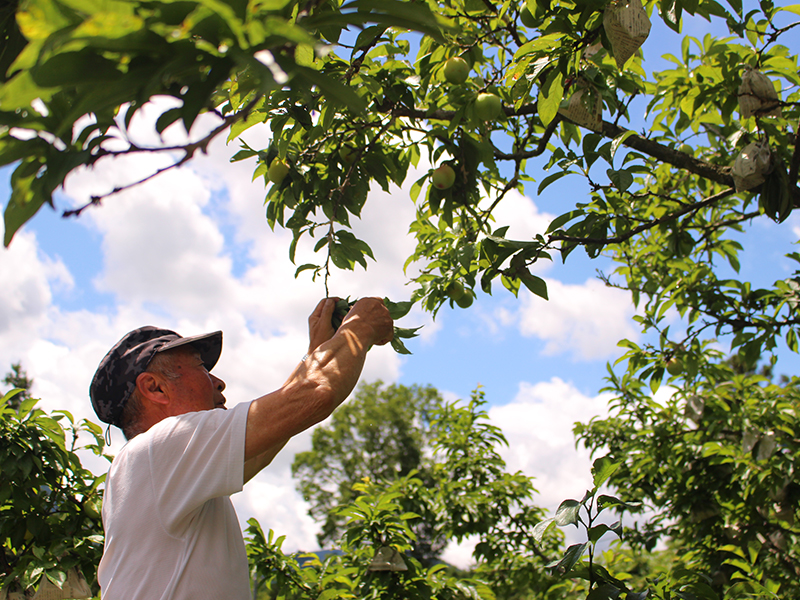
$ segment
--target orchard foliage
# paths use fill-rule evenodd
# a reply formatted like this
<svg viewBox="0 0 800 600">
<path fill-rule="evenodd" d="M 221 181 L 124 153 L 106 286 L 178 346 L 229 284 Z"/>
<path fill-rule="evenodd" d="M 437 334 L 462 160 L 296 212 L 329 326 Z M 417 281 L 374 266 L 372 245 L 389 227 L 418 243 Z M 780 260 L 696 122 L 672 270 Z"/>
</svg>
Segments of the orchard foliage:
<svg viewBox="0 0 800 600">
<path fill-rule="evenodd" d="M 443 402 L 439 393 L 431 387 L 393 385 L 385 386 L 380 381 L 360 385 L 353 396 L 333 414 L 326 423 L 312 430 L 312 450 L 296 453 L 291 470 L 297 481 L 298 491 L 310 505 L 309 514 L 322 528 L 317 537 L 320 547 L 325 548 L 341 536 L 345 520 L 341 513 L 333 510 L 336 506 L 348 504 L 358 495 L 354 487 L 365 478 L 380 482 L 390 482 L 413 474 L 426 487 L 435 485 L 433 478 L 432 437 L 431 423 L 433 410 Z M 416 538 L 414 545 L 415 555 L 423 562 L 437 558 L 446 542 L 423 520 L 412 525 Z M 419 508 L 409 506 L 407 510 L 419 512 Z"/>
<path fill-rule="evenodd" d="M 445 303 L 502 287 L 547 298 L 546 283 L 534 273 L 538 261 L 569 257 L 577 249 L 615 261 L 605 283 L 630 291 L 645 342 L 622 341 L 621 373 L 610 369 L 609 386 L 616 396 L 610 418 L 579 426 L 576 433 L 590 449 L 607 452 L 618 470 L 606 474 L 622 506 L 641 502 L 655 514 L 630 537 L 632 563 L 645 564 L 642 553 L 667 538 L 676 559 L 673 570 L 646 580 L 653 597 L 797 597 L 797 381 L 776 383 L 754 373 L 760 359 L 773 367 L 778 349 L 798 350 L 800 270 L 770 284 L 745 281 L 738 274 L 747 229 L 766 221 L 782 228 L 800 201 L 800 79 L 796 49 L 800 6 L 735 0 L 661 0 L 643 5 L 654 28 L 675 52 L 662 61 L 640 51 L 624 59 L 603 21 L 621 3 L 602 0 L 413 1 L 381 0 L 141 0 L 19 0 L 0 8 L 0 165 L 15 165 L 5 215 L 5 243 L 47 203 L 69 173 L 82 166 L 97 169 L 120 155 L 168 152 L 178 168 L 222 134 L 240 148 L 234 159 L 254 162 L 254 178 L 264 177 L 267 222 L 293 232 L 288 256 L 294 261 L 299 244 L 312 243 L 320 258 L 296 269 L 326 279 L 333 269 L 365 268 L 373 257 L 369 239 L 358 239 L 350 226 L 369 200 L 369 189 L 408 189 L 415 208 L 413 222 L 400 224 L 417 242 L 406 266 L 413 277 L 411 300 L 434 314 Z M 475 401 L 468 409 L 449 407 L 446 422 L 460 426 L 441 440 L 441 486 L 450 496 L 420 497 L 445 536 L 481 536 L 475 553 L 485 577 L 512 598 L 541 563 L 531 528 L 544 517 L 529 506 L 530 484 L 504 472 L 492 447 L 501 434 L 483 425 Z M 551 195 L 564 177 L 585 182 L 585 193 L 532 239 L 510 239 L 497 210 L 515 190 Z M 599 494 L 591 490 L 574 508 L 588 520 L 586 544 L 549 558 L 564 575 L 587 575 L 590 598 L 620 597 L 626 583 L 593 567 Z M 215 125 L 184 146 L 145 148 L 132 143 L 127 126 L 148 101 L 162 96 L 173 100 L 155 124 L 159 133 L 176 123 L 190 131 L 201 113 L 216 114 Z M 58 574 L 25 554 L 24 532 L 15 520 L 10 551 L 18 564 L 37 566 L 24 577 Z M 390 522 L 396 549 L 410 547 L 414 533 L 407 519 L 381 514 L 375 522 Z M 682 37 L 682 22 L 690 16 L 708 21 L 725 36 Z M 141 182 L 121 182 L 113 189 L 99 190 L 89 203 L 63 212 L 74 216 Z M 240 139 L 249 128 L 263 124 L 272 132 L 269 146 L 252 148 Z M 456 172 L 452 187 L 431 186 L 432 171 L 444 163 Z M 449 585 L 412 563 L 411 575 L 457 597 Z M 456 55 L 467 62 L 469 77 L 445 77 L 445 64 Z M 84 480 L 77 501 L 60 503 L 70 524 L 91 485 Z M 384 580 L 359 576 L 336 585 L 390 585 Z M 397 498 L 366 486 L 360 492 L 388 505 Z M 286 173 L 269 182 L 269 168 L 277 159 L 288 166 Z M 259 547 L 279 558 L 275 541 L 261 535 Z M 348 575 L 365 557 L 341 559 Z M 666 400 L 653 398 L 666 379 L 671 386 Z M 402 479 L 410 497 L 415 484 L 411 474 Z M 359 525 L 368 515 L 340 514 Z M 293 578 L 289 562 L 274 567 Z M 719 352 L 734 353 L 736 369 Z M 480 598 L 480 587 L 459 594 Z M 378 544 L 373 532 L 358 539 Z M 537 592 L 557 593 L 534 582 Z"/>
<path fill-rule="evenodd" d="M 638 52 L 628 59 L 603 23 L 619 2 L 572 0 L 401 2 L 395 0 L 224 2 L 205 0 L 96 3 L 90 0 L 23 0 L 4 13 L 3 79 L 0 89 L 0 164 L 17 163 L 5 216 L 6 241 L 45 204 L 71 171 L 83 165 L 98 168 L 118 155 L 169 151 L 179 167 L 221 134 L 242 147 L 234 160 L 255 160 L 255 174 L 267 183 L 266 219 L 293 232 L 289 255 L 294 260 L 298 243 L 309 238 L 321 258 L 296 269 L 327 277 L 332 268 L 366 267 L 373 256 L 368 239 L 358 239 L 349 225 L 361 214 L 371 188 L 405 185 L 416 207 L 415 219 L 406 225 L 418 243 L 407 264 L 415 268 L 413 300 L 434 313 L 449 299 L 446 290 L 453 281 L 465 286 L 469 297 L 500 284 L 516 294 L 523 288 L 546 299 L 546 283 L 531 271 L 537 262 L 584 248 L 591 258 L 605 252 L 621 263 L 608 282 L 630 289 L 645 312 L 643 328 L 661 331 L 664 312 L 674 307 L 691 325 L 675 344 L 696 354 L 709 337 L 726 335 L 747 361 L 773 351 L 781 337 L 792 350 L 797 350 L 796 276 L 762 289 L 717 275 L 720 263 L 739 268 L 737 234 L 759 219 L 785 220 L 800 200 L 797 180 L 800 155 L 797 144 L 800 93 L 797 56 L 787 47 L 797 32 L 799 6 L 666 0 L 645 5 L 650 20 L 663 22 L 658 34 L 681 51 L 666 57 L 668 68 L 652 72 L 653 57 Z M 533 239 L 507 239 L 507 223 L 496 222 L 493 215 L 511 191 L 529 189 L 542 168 L 551 172 L 535 188 L 542 195 L 566 175 L 586 178 L 586 194 Z M 176 102 L 156 120 L 158 133 L 177 122 L 189 131 L 201 112 L 217 114 L 217 125 L 192 143 L 177 147 L 141 148 L 131 141 L 126 126 L 150 99 L 167 96 Z M 731 164 L 753 154 L 754 141 L 770 147 L 755 182 L 735 178 Z M 683 19 L 691 15 L 727 29 L 727 37 L 679 38 Z M 659 381 L 672 349 L 667 345 L 642 357 L 643 376 Z M 250 148 L 240 136 L 258 124 L 267 124 L 273 136 L 268 148 Z M 455 182 L 446 190 L 430 185 L 433 168 L 445 163 L 455 171 Z M 452 57 L 462 57 L 469 69 L 467 80 L 445 78 L 445 64 Z M 137 183 L 120 183 L 117 188 L 99 191 L 86 206 L 64 211 L 72 216 Z M 269 183 L 269 167 L 277 160 L 289 167 L 278 183 Z M 759 87 L 743 87 L 744 73 L 760 73 Z M 500 100 L 498 116 L 488 116 Z"/>
<path fill-rule="evenodd" d="M 800 552 L 798 542 L 800 511 L 800 487 L 796 480 L 800 450 L 800 383 L 796 376 L 779 384 L 772 382 L 766 374 L 743 369 L 738 361 L 725 361 L 712 352 L 709 360 L 698 365 L 698 372 L 664 402 L 655 401 L 645 384 L 627 373 L 621 377 L 611 373 L 609 391 L 615 392 L 611 417 L 576 426 L 577 437 L 590 448 L 601 449 L 618 466 L 608 479 L 628 501 L 644 503 L 653 514 L 625 536 L 627 543 L 640 552 L 650 552 L 660 543 L 668 543 L 680 553 L 675 563 L 704 573 L 711 588 L 721 596 L 752 593 L 759 597 L 794 598 L 799 594 Z"/>
<path fill-rule="evenodd" d="M 49 415 L 36 407 L 37 399 L 24 399 L 17 410 L 8 402 L 23 390 L 14 389 L 0 399 L 0 463 L 2 467 L 0 492 L 0 590 L 22 590 L 41 585 L 46 580 L 60 588 L 66 583 L 70 571 L 78 570 L 96 593 L 96 568 L 102 553 L 103 537 L 100 513 L 104 475 L 96 476 L 82 465 L 78 452 L 90 452 L 102 457 L 104 447 L 102 431 L 99 426 L 88 421 L 75 422 L 71 414 L 63 410 Z M 88 437 L 88 441 L 79 441 L 79 436 Z"/>
</svg>

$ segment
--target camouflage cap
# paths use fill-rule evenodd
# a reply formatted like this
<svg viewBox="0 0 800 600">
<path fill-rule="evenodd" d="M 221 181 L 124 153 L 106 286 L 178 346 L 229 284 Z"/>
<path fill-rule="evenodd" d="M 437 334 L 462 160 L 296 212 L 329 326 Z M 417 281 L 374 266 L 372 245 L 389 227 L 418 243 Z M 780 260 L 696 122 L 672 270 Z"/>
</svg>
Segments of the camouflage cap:
<svg viewBox="0 0 800 600">
<path fill-rule="evenodd" d="M 206 369 L 210 371 L 218 361 L 222 346 L 222 331 L 189 337 L 182 337 L 173 331 L 149 326 L 145 326 L 129 332 L 107 353 L 100 363 L 90 385 L 90 397 L 97 416 L 104 422 L 118 426 L 124 406 L 135 388 L 136 379 L 140 373 L 145 372 L 155 354 L 189 344 L 198 351 Z"/>
</svg>

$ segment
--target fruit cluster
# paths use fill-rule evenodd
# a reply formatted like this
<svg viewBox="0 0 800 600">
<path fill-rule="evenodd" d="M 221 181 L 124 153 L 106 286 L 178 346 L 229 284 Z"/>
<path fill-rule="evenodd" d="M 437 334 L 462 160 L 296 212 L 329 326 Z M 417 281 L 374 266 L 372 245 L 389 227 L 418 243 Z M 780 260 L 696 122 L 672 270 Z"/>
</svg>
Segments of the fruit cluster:
<svg viewBox="0 0 800 600">
<path fill-rule="evenodd" d="M 336 303 L 333 314 L 332 313 L 331 323 L 335 331 L 340 327 L 346 315 L 355 303 L 355 301 L 350 301 L 347 299 L 339 299 Z"/>
</svg>

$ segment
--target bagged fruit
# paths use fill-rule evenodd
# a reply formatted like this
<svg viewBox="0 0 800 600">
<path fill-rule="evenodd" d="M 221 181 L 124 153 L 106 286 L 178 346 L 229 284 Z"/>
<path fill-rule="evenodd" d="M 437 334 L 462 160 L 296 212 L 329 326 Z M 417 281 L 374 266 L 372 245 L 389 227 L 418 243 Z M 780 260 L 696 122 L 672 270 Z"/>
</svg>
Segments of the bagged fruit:
<svg viewBox="0 0 800 600">
<path fill-rule="evenodd" d="M 771 80 L 761 72 L 747 65 L 744 69 L 740 86 L 738 90 L 739 108 L 741 116 L 746 119 L 757 113 L 761 116 L 770 116 L 781 117 L 781 111 L 778 95 Z M 764 112 L 760 112 L 764 109 L 769 109 Z"/>
<path fill-rule="evenodd" d="M 627 60 L 639 49 L 647 38 L 651 28 L 651 24 L 646 12 L 643 7 L 640 0 L 616 0 L 605 9 L 603 17 L 603 26 L 612 47 L 612 52 L 618 68 L 622 69 Z"/>
<path fill-rule="evenodd" d="M 570 97 L 566 104 L 561 107 L 558 112 L 572 121 L 577 124 L 597 132 L 602 131 L 602 100 L 599 93 L 592 94 L 586 84 L 581 85 L 579 82 L 576 90 Z M 587 104 L 592 101 L 591 105 Z"/>
<path fill-rule="evenodd" d="M 765 181 L 765 176 L 770 172 L 771 166 L 771 155 L 768 143 L 764 140 L 748 144 L 740 153 L 735 160 L 732 170 L 732 174 L 737 192 L 753 189 Z"/>
</svg>

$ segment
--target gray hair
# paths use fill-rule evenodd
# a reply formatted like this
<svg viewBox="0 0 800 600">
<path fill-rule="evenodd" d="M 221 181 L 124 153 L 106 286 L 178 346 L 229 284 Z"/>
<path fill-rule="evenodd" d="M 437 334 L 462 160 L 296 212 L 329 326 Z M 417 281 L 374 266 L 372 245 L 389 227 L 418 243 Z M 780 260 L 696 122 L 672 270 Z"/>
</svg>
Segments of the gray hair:
<svg viewBox="0 0 800 600">
<path fill-rule="evenodd" d="M 122 430 L 126 440 L 130 440 L 147 430 L 142 420 L 144 413 L 144 406 L 142 397 L 137 387 L 135 387 L 128 400 L 123 408 L 120 420 Z M 145 372 L 159 374 L 169 380 L 175 381 L 181 377 L 175 370 L 175 360 L 178 354 L 188 351 L 195 352 L 192 348 L 179 348 L 155 354 Z"/>
</svg>

